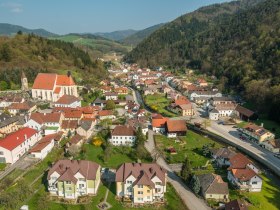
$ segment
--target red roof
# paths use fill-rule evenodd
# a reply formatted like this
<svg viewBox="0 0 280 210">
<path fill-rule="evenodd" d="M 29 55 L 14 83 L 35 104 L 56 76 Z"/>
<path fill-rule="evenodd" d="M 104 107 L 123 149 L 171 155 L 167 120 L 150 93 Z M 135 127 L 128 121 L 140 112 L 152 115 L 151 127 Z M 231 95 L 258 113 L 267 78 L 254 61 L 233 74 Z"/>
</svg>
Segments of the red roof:
<svg viewBox="0 0 280 210">
<path fill-rule="evenodd" d="M 7 149 L 11 151 L 21 144 L 25 141 L 25 134 L 28 140 L 32 136 L 37 133 L 37 131 L 31 128 L 26 128 L 28 127 L 24 128 L 23 128 L 7 136 L 1 140 L 0 141 L 0 147 L 6 148 Z"/>
<path fill-rule="evenodd" d="M 245 169 L 232 169 L 231 171 L 235 178 L 239 179 L 241 181 L 248 181 L 255 176 L 257 176 L 257 174 L 251 169 L 247 168 Z"/>
<path fill-rule="evenodd" d="M 190 104 L 190 101 L 187 99 L 177 99 L 176 101 L 175 99 L 175 104 L 179 106 L 179 105 Z"/>
<path fill-rule="evenodd" d="M 155 115 L 152 117 L 152 126 L 155 127 L 164 127 L 167 120 L 167 118 L 165 118 L 159 114 Z"/>
<path fill-rule="evenodd" d="M 99 111 L 99 116 L 105 116 L 114 115 L 112 110 L 103 110 Z"/>
<path fill-rule="evenodd" d="M 57 74 L 56 76 L 56 74 L 44 73 L 39 73 L 36 78 L 35 80 L 32 88 L 35 89 L 39 89 L 52 90 L 55 84 Z"/>
<path fill-rule="evenodd" d="M 56 87 L 54 91 L 55 94 L 59 94 L 61 90 L 61 87 Z"/>
<path fill-rule="evenodd" d="M 39 152 L 43 150 L 45 148 L 53 141 L 54 141 L 54 137 L 55 137 L 52 133 L 51 135 L 47 135 L 40 140 L 29 152 L 30 153 L 35 152 Z"/>
<path fill-rule="evenodd" d="M 237 154 L 230 158 L 229 163 L 230 161 L 230 165 L 229 169 L 233 169 L 231 168 L 238 169 L 244 169 L 246 168 L 248 164 L 252 164 L 252 161 L 250 160 L 244 155 L 240 153 L 237 153 Z"/>
<path fill-rule="evenodd" d="M 58 122 L 56 123 L 60 122 L 61 116 L 63 114 L 59 113 L 32 113 L 30 117 L 30 119 L 31 119 L 40 124 L 51 122 Z"/>
<path fill-rule="evenodd" d="M 61 86 L 70 86 L 75 85 L 75 83 L 71 75 L 69 77 L 66 75 L 57 75 L 57 78 L 56 85 Z"/>
</svg>

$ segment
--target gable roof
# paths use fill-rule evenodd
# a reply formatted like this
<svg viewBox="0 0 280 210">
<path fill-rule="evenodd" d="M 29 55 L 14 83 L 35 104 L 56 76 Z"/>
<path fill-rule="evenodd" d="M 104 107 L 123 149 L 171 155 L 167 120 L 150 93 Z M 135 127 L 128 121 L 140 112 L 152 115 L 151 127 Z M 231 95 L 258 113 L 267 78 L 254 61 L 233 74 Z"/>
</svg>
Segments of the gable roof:
<svg viewBox="0 0 280 210">
<path fill-rule="evenodd" d="M 36 104 L 32 102 L 24 102 L 20 103 L 13 103 L 7 108 L 9 109 L 22 110 L 26 110 L 26 111 L 30 109 L 35 106 L 36 106 Z"/>
<path fill-rule="evenodd" d="M 245 204 L 246 203 L 238 199 L 235 200 L 231 201 L 230 202 L 225 204 L 225 210 L 248 210 L 248 206 Z"/>
<path fill-rule="evenodd" d="M 94 162 L 85 160 L 59 160 L 54 164 L 48 172 L 48 176 L 47 177 L 49 180 L 52 173 L 56 172 L 60 175 L 59 180 L 62 181 L 71 181 L 75 182 L 77 181 L 75 177 L 74 176 L 77 172 L 81 173 L 87 180 L 95 180 L 96 178 L 96 174 L 99 169 L 100 165 Z"/>
<path fill-rule="evenodd" d="M 152 117 L 152 126 L 155 127 L 164 127 L 167 120 L 167 118 L 164 118 L 162 115 L 158 114 L 154 114 Z"/>
<path fill-rule="evenodd" d="M 116 172 L 116 182 L 124 182 L 131 175 L 132 175 L 136 178 L 136 182 L 133 184 L 142 183 L 140 184 L 151 186 L 151 182 L 152 178 L 156 176 L 164 183 L 165 183 L 166 179 L 165 174 L 166 176 L 166 170 L 159 166 L 158 164 L 154 163 L 123 163 L 123 164 L 119 166 Z"/>
<path fill-rule="evenodd" d="M 211 173 L 212 174 L 208 174 L 198 175 L 199 181 L 200 179 L 201 189 L 203 193 L 204 194 L 229 194 L 228 185 L 227 183 L 222 180 L 221 176 Z"/>
<path fill-rule="evenodd" d="M 47 123 L 52 122 L 54 122 L 59 123 L 61 118 L 61 116 L 62 114 L 57 112 L 55 113 L 43 113 L 35 112 L 37 113 L 32 113 L 30 117 L 30 119 L 31 119 L 38 123 L 39 124 Z"/>
<path fill-rule="evenodd" d="M 236 111 L 243 115 L 247 117 L 250 117 L 254 115 L 254 112 L 242 106 L 238 105 L 237 105 L 235 109 Z"/>
<path fill-rule="evenodd" d="M 71 138 L 70 141 L 71 144 L 76 144 L 80 142 L 82 139 L 83 141 L 83 137 L 78 134 L 77 134 Z"/>
<path fill-rule="evenodd" d="M 63 120 L 61 126 L 62 129 L 74 129 L 78 127 L 78 121 L 76 120 Z"/>
<path fill-rule="evenodd" d="M 247 169 L 231 169 L 231 171 L 235 178 L 239 179 L 241 181 L 248 181 L 255 176 L 259 176 L 256 173 L 256 172 L 249 168 L 245 168 Z"/>
<path fill-rule="evenodd" d="M 233 151 L 227 148 L 220 148 L 218 149 L 214 149 L 210 151 L 215 155 L 215 156 L 229 159 L 237 154 L 236 153 L 236 152 Z"/>
<path fill-rule="evenodd" d="M 44 73 L 39 73 L 36 78 L 33 85 L 32 89 L 38 89 L 53 90 L 54 86 L 55 86 L 56 78 L 57 75 L 56 74 Z"/>
<path fill-rule="evenodd" d="M 117 125 L 112 132 L 112 136 L 135 136 L 136 134 L 136 133 L 133 127 L 128 125 Z"/>
<path fill-rule="evenodd" d="M 63 96 L 59 98 L 56 102 L 56 104 L 71 104 L 75 102 L 80 101 L 80 99 L 72 95 L 63 95 Z"/>
<path fill-rule="evenodd" d="M 246 168 L 248 164 L 252 164 L 252 161 L 250 160 L 244 155 L 240 153 L 237 153 L 237 154 L 233 156 L 229 159 L 230 165 L 229 169 L 233 169 L 231 168 L 238 169 L 244 169 Z"/>
<path fill-rule="evenodd" d="M 166 122 L 168 132 L 183 132 L 187 131 L 186 122 L 185 120 L 167 120 L 167 124 Z"/>
<path fill-rule="evenodd" d="M 57 75 L 56 85 L 61 86 L 71 86 L 75 85 L 75 83 L 71 75 L 70 76 L 66 75 Z"/>
<path fill-rule="evenodd" d="M 47 135 L 41 139 L 30 151 L 29 149 L 29 153 L 35 152 L 39 152 L 43 150 L 45 148 L 53 141 L 54 141 L 54 135 Z"/>
<path fill-rule="evenodd" d="M 112 110 L 100 110 L 99 112 L 99 116 L 105 116 L 114 115 Z"/>
<path fill-rule="evenodd" d="M 31 128 L 25 127 L 15 132 L 10 134 L 4 138 L 0 140 L 0 147 L 2 147 L 10 151 L 14 149 L 18 146 L 22 144 L 26 139 L 26 138 L 28 139 L 37 133 L 37 131 L 36 130 Z"/>
</svg>

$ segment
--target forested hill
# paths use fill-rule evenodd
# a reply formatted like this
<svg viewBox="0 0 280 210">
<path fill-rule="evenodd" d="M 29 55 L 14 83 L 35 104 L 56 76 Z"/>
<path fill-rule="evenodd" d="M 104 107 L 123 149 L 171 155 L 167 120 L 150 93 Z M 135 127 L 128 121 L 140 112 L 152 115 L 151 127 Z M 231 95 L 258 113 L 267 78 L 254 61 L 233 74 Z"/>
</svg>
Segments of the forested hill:
<svg viewBox="0 0 280 210">
<path fill-rule="evenodd" d="M 29 34 L 30 35 L 17 35 L 13 37 L 0 37 L 0 81 L 5 81 L 12 84 L 20 85 L 20 78 L 21 72 L 23 69 L 26 73 L 30 82 L 33 82 L 34 78 L 37 74 L 37 73 L 42 71 L 51 72 L 65 73 L 69 70 L 71 70 L 75 78 L 79 82 L 88 83 L 86 82 L 93 83 L 107 75 L 105 69 L 104 71 L 103 62 L 92 60 L 88 54 L 82 50 L 74 46 L 74 44 L 56 40 L 51 40 Z"/>
<path fill-rule="evenodd" d="M 155 31 L 157 30 L 164 25 L 162 22 L 162 24 L 158 24 L 147 28 L 139 31 L 119 41 L 127 45 L 131 45 L 135 46 L 145 39 L 146 38 Z"/>
<path fill-rule="evenodd" d="M 243 9 L 245 9 L 261 1 L 262 0 L 243 0 L 241 1 L 234 1 L 229 3 L 217 4 L 203 7 L 191 13 L 184 15 L 165 25 L 158 30 L 157 30 L 130 52 L 125 58 L 126 61 L 131 62 L 136 62 L 145 66 L 149 66 L 168 65 L 173 67 L 184 66 L 189 60 L 185 56 L 186 52 L 190 46 L 184 44 L 191 42 L 192 38 L 203 32 L 207 31 L 226 16 L 234 14 Z"/>
<path fill-rule="evenodd" d="M 156 32 L 143 42 L 125 58 L 130 61 L 134 61 L 151 66 L 163 64 L 175 67 L 183 67 L 188 66 L 219 77 L 222 84 L 221 87 L 225 87 L 228 91 L 235 90 L 243 93 L 256 107 L 258 111 L 268 114 L 270 118 L 275 120 L 280 121 L 280 26 L 280 0 L 267 0 L 249 8 L 245 9 L 230 15 L 216 16 L 216 18 L 211 17 L 206 21 L 201 21 L 197 14 L 205 14 L 205 8 L 201 11 L 196 12 L 191 15 L 184 16 L 176 20 L 172 23 Z M 233 2 L 228 4 L 223 4 L 219 6 L 208 7 L 209 11 L 219 8 L 231 7 L 238 8 L 241 2 Z"/>
<path fill-rule="evenodd" d="M 23 33 L 31 34 L 32 33 L 36 35 L 44 37 L 48 37 L 53 36 L 51 37 L 58 36 L 55 34 L 50 32 L 43 29 L 29 29 L 21 26 L 5 23 L 0 23 L 0 35 L 2 35 L 11 36 L 17 34 L 20 30 Z"/>
</svg>

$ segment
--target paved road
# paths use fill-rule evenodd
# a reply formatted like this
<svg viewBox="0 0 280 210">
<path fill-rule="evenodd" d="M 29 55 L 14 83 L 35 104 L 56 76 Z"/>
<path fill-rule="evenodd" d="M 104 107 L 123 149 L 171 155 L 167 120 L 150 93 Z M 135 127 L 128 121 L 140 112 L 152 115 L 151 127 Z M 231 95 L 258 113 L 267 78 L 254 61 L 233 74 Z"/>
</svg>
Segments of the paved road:
<svg viewBox="0 0 280 210">
<path fill-rule="evenodd" d="M 168 180 L 172 185 L 175 189 L 187 207 L 191 210 L 210 210 L 211 208 L 207 206 L 207 205 L 203 199 L 200 199 L 195 196 L 192 192 L 185 184 L 171 169 L 171 168 L 165 161 L 162 157 L 158 157 L 160 158 L 157 158 L 157 163 L 168 171 Z M 145 144 L 146 149 L 150 152 L 153 157 L 155 154 L 155 147 L 153 135 L 154 135 L 153 131 L 149 130 L 148 136 L 148 140 Z"/>
<path fill-rule="evenodd" d="M 218 125 L 216 122 L 212 122 L 210 127 L 207 128 L 210 132 L 215 133 L 225 138 L 243 148 L 248 151 L 253 153 L 256 157 L 260 158 L 262 163 L 273 170 L 273 171 L 279 175 L 280 175 L 280 159 L 274 157 L 273 153 L 261 147 L 257 144 L 250 141 L 243 141 L 239 139 L 239 134 L 237 130 L 231 126 L 222 125 Z"/>
</svg>

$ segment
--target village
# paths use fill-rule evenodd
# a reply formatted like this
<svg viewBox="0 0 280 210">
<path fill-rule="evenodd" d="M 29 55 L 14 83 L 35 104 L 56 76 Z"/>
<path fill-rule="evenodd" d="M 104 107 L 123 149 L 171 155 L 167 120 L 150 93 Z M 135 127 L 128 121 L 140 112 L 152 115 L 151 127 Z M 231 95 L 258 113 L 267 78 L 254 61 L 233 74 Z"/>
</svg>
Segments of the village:
<svg viewBox="0 0 280 210">
<path fill-rule="evenodd" d="M 224 95 L 214 83 L 216 78 L 197 74 L 191 70 L 179 74 L 160 67 L 156 69 L 141 68 L 137 65 L 121 63 L 118 67 L 112 67 L 109 71 L 109 78 L 102 81 L 95 87 L 78 86 L 70 71 L 65 75 L 50 73 L 39 73 L 34 81 L 28 81 L 23 71 L 21 77 L 21 89 L 19 93 L 11 92 L 2 93 L 0 104 L 2 112 L 0 116 L 0 185 L 3 191 L 9 190 L 15 194 L 21 184 L 15 184 L 21 181 L 33 192 L 29 192 L 28 197 L 16 202 L 9 201 L 9 205 L 2 209 L 16 208 L 19 202 L 31 208 L 40 205 L 49 205 L 50 210 L 62 205 L 91 205 L 99 209 L 129 209 L 133 208 L 152 209 L 163 209 L 167 206 L 179 209 L 248 209 L 252 207 L 269 209 L 271 204 L 265 201 L 266 191 L 273 189 L 277 195 L 277 187 L 267 175 L 280 173 L 280 143 L 279 128 L 265 128 L 266 124 L 258 123 L 258 114 L 242 105 L 246 103 L 238 96 Z M 269 165 L 269 169 L 262 166 Z M 223 142 L 223 138 L 229 142 Z"/>
</svg>

